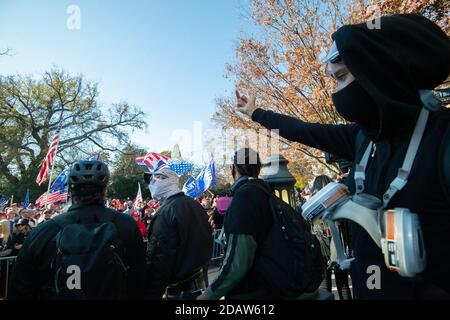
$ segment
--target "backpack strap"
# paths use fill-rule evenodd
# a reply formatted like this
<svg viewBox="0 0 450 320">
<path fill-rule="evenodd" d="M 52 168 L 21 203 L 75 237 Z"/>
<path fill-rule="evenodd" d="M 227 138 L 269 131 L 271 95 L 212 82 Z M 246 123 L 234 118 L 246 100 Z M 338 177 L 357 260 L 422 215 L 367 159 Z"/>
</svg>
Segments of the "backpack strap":
<svg viewBox="0 0 450 320">
<path fill-rule="evenodd" d="M 437 111 L 440 107 L 439 101 L 432 99 L 434 96 L 425 90 L 419 90 L 423 104 L 425 105 L 422 107 L 411 138 L 408 147 L 402 166 L 398 171 L 396 178 L 392 181 L 383 196 L 383 208 L 386 208 L 394 195 L 403 188 L 406 184 L 419 147 L 428 121 L 430 111 Z M 359 164 L 356 163 L 354 177 L 356 188 L 356 194 L 361 194 L 364 190 L 365 170 L 367 165 L 371 149 L 376 146 L 371 142 L 370 142 Z M 359 131 L 358 133 L 355 144 L 358 149 L 360 143 L 358 142 L 360 133 Z"/>
<path fill-rule="evenodd" d="M 72 223 L 72 221 L 71 223 L 67 217 L 62 215 L 63 216 L 58 216 L 52 219 L 50 219 L 50 221 L 57 225 L 60 230 L 61 230 L 66 226 Z"/>
<path fill-rule="evenodd" d="M 252 185 L 263 191 L 267 196 L 268 194 L 272 216 L 274 220 L 274 222 L 277 221 L 278 218 L 275 212 L 277 212 L 276 211 L 273 204 L 272 198 L 275 197 L 270 187 L 267 183 L 264 182 L 264 185 L 259 183 L 252 183 Z"/>
<path fill-rule="evenodd" d="M 404 161 L 402 167 L 398 171 L 397 177 L 392 181 L 388 189 L 383 196 L 383 208 L 387 207 L 389 202 L 393 196 L 405 186 L 408 178 L 421 141 L 422 139 L 429 116 L 429 111 L 426 107 L 422 108 L 414 130 L 410 141 Z"/>
<path fill-rule="evenodd" d="M 255 186 L 269 196 L 272 196 L 273 194 L 273 193 L 270 187 L 267 183 L 264 182 L 264 185 L 259 183 L 252 183 L 253 186 Z"/>
<path fill-rule="evenodd" d="M 365 151 L 363 155 L 362 159 L 359 163 L 355 165 L 355 170 L 354 177 L 356 188 L 356 194 L 360 194 L 364 191 L 365 171 L 369 158 L 371 151 L 374 146 L 373 142 L 371 140 Z"/>
<path fill-rule="evenodd" d="M 269 198 L 270 210 L 272 214 L 273 222 L 274 226 L 277 222 L 280 223 L 281 221 L 281 229 L 285 240 L 289 240 L 289 237 L 287 233 L 286 234 L 286 229 L 282 222 L 281 217 L 283 213 L 283 211 L 280 205 L 276 201 L 277 197 L 275 195 L 272 191 L 271 187 L 265 182 L 263 183 L 265 184 L 254 183 L 252 184 L 262 191 L 267 194 Z M 282 201 L 284 200 L 279 199 Z"/>
<path fill-rule="evenodd" d="M 360 162 L 355 164 L 355 171 L 354 175 L 355 185 L 355 193 L 358 194 L 363 192 L 365 187 L 364 188 L 365 174 L 365 169 L 367 165 L 372 148 L 376 148 L 371 140 L 369 143 L 362 157 Z M 366 138 L 362 131 L 363 130 L 359 130 L 356 137 L 355 146 L 355 157 L 362 149 L 366 140 Z"/>
<path fill-rule="evenodd" d="M 81 224 L 79 216 L 75 213 L 74 216 L 69 217 L 65 215 L 61 215 L 54 218 L 49 220 L 52 221 L 58 226 L 60 230 L 64 228 L 66 226 L 70 224 Z M 113 224 L 117 216 L 117 214 L 113 212 L 108 212 L 108 214 L 104 214 L 104 213 L 101 215 L 107 216 L 105 221 L 103 221 L 103 223 L 108 222 L 112 222 Z"/>
</svg>

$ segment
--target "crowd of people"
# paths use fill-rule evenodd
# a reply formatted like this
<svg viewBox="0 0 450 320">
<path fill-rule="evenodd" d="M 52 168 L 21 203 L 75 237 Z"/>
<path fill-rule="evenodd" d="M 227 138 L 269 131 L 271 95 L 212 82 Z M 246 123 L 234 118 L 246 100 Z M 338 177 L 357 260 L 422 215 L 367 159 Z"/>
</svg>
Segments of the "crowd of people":
<svg viewBox="0 0 450 320">
<path fill-rule="evenodd" d="M 0 208 L 0 257 L 13 256 L 17 256 L 26 237 L 35 227 L 63 213 L 67 212 L 68 206 L 66 203 L 56 203 L 47 205 L 47 209 L 43 207 L 37 208 L 34 203 L 30 203 L 27 208 L 23 208 L 21 203 L 11 203 Z M 150 224 L 160 206 L 158 202 L 151 199 L 135 202 L 128 198 L 124 200 L 120 199 L 105 199 L 105 206 L 118 212 L 131 216 L 135 221 L 144 239 L 147 239 Z M 218 195 L 206 196 L 202 195 L 194 199 L 204 208 L 208 215 L 208 220 L 214 229 L 221 229 L 223 222 L 223 217 L 227 208 L 221 204 L 232 199 L 228 197 L 222 197 Z M 216 205 L 217 200 L 219 203 L 219 209 Z"/>
<path fill-rule="evenodd" d="M 141 239 L 149 242 L 146 252 L 147 262 L 151 260 L 144 275 L 141 269 L 141 277 L 145 276 L 150 281 L 152 290 L 141 289 L 150 299 L 169 298 L 178 298 L 181 292 L 205 289 L 208 284 L 208 264 L 211 258 L 213 232 L 221 232 L 227 212 L 233 202 L 231 192 L 218 195 L 202 195 L 194 199 L 188 198 L 174 186 L 174 194 L 166 198 L 148 199 L 142 201 L 96 198 L 102 207 L 110 209 L 120 216 L 134 219 L 133 226 L 137 227 Z M 15 256 L 19 255 L 25 240 L 32 230 L 45 223 L 49 226 L 48 221 L 56 219 L 66 219 L 77 205 L 77 199 L 76 192 L 71 192 L 74 203 L 71 208 L 65 204 L 56 204 L 48 205 L 46 209 L 35 208 L 31 203 L 27 209 L 19 209 L 20 204 L 14 203 L 9 207 L 4 207 L 5 218 L 1 224 L 2 250 L 2 256 Z M 180 219 L 189 211 L 197 213 L 196 222 L 183 221 L 172 229 L 168 228 L 169 222 L 152 226 L 158 216 L 166 217 L 170 216 L 169 220 Z M 192 264 L 187 263 L 186 269 L 179 275 L 170 275 L 176 278 L 171 279 L 169 275 L 164 279 L 163 274 L 168 270 L 167 266 L 175 263 L 183 271 L 183 262 L 185 259 L 200 262 Z M 176 202 L 182 201 L 191 209 L 174 210 L 175 203 L 166 201 L 176 195 L 181 198 Z M 167 175 L 179 179 L 170 169 L 164 169 L 151 175 L 162 176 Z M 197 269 L 197 278 L 187 282 L 174 280 L 186 277 L 190 278 L 192 269 Z M 169 252 L 165 245 L 172 245 L 173 249 L 176 254 L 164 256 L 161 252 Z M 14 297 L 14 288 L 20 282 L 16 276 L 13 284 L 12 296 Z M 181 226 L 190 225 L 192 229 L 188 232 L 183 232 Z M 192 239 L 194 232 L 202 236 L 198 239 Z M 181 286 L 172 286 L 171 282 L 182 282 Z M 182 249 L 179 248 L 180 241 L 188 246 Z M 203 226 L 203 232 L 199 232 L 199 224 Z M 135 291 L 139 286 L 135 283 L 133 287 Z M 177 261 L 168 261 L 170 256 Z M 168 239 L 172 239 L 176 242 L 171 244 Z M 92 204 L 88 202 L 83 207 Z M 188 238 L 180 240 L 183 236 Z M 160 261 L 162 255 L 164 259 Z M 158 275 L 153 277 L 148 275 Z M 327 289 L 331 292 L 331 287 Z"/>
<path fill-rule="evenodd" d="M 450 41 L 440 28 L 426 18 L 413 15 L 395 15 L 381 18 L 382 29 L 369 28 L 367 24 L 345 25 L 332 35 L 334 42 L 325 59 L 326 73 L 337 82 L 331 98 L 339 114 L 351 123 L 338 125 L 310 123 L 258 107 L 255 95 L 246 96 L 237 91 L 237 110 L 268 129 L 278 129 L 282 137 L 332 154 L 351 163 L 349 173 L 336 178 L 348 201 L 355 204 L 350 214 L 359 217 L 374 212 L 379 215 L 374 227 L 386 236 L 394 227 L 385 228 L 381 221 L 386 217 L 410 218 L 420 232 L 420 239 L 406 238 L 408 243 L 391 243 L 386 249 L 397 254 L 402 249 L 400 257 L 382 250 L 374 237 L 359 219 L 325 222 L 304 217 L 303 204 L 334 183 L 328 176 L 317 177 L 309 189 L 300 193 L 296 210 L 274 196 L 270 185 L 258 177 L 262 166 L 257 152 L 249 148 L 236 149 L 230 171 L 234 181 L 229 194 L 193 199 L 181 192 L 178 174 L 166 167 L 143 174 L 153 199 L 136 204 L 130 200 L 105 199 L 110 169 L 101 161 L 77 161 L 70 168 L 68 175 L 71 206 L 62 210 L 57 205 L 42 211 L 33 208 L 19 209 L 17 204 L 8 208 L 1 223 L 3 254 L 18 254 L 11 281 L 10 298 L 15 299 L 142 299 L 330 299 L 332 273 L 334 272 L 340 299 L 449 299 L 450 241 L 450 109 L 439 106 L 430 91 L 444 81 L 450 72 Z M 223 262 L 216 278 L 210 282 L 206 271 L 211 258 L 214 228 L 221 231 L 220 243 L 224 245 Z M 334 264 L 337 249 L 343 249 L 348 265 Z M 380 271 L 374 285 L 370 285 L 372 267 Z M 337 248 L 338 239 L 331 237 L 336 228 L 344 248 Z M 425 244 L 416 248 L 406 246 L 414 241 Z M 405 265 L 418 271 L 405 275 Z M 404 238 L 411 234 L 395 234 Z"/>
<path fill-rule="evenodd" d="M 43 208 L 36 208 L 32 203 L 26 208 L 21 207 L 19 203 L 13 203 L 8 206 L 6 205 L 1 209 L 0 218 L 0 257 L 11 256 L 16 256 L 20 250 L 26 237 L 34 228 L 50 219 L 59 215 L 64 212 L 65 208 L 59 204 L 53 204 L 48 206 L 47 209 Z"/>
</svg>

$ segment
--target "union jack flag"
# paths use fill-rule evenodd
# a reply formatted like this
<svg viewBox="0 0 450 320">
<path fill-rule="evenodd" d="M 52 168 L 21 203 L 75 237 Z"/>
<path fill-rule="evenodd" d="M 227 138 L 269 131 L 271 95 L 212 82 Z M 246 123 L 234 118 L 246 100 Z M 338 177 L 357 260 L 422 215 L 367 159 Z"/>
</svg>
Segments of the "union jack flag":
<svg viewBox="0 0 450 320">
<path fill-rule="evenodd" d="M 168 162 L 170 158 L 166 156 L 154 152 L 150 152 L 144 157 L 139 157 L 135 159 L 135 163 L 140 166 L 145 166 L 151 171 L 155 171 L 158 169 L 168 166 Z"/>
<path fill-rule="evenodd" d="M 60 138 L 60 128 L 59 126 L 52 140 L 48 151 L 36 180 L 37 184 L 40 185 L 46 181 L 47 179 L 52 166 L 53 166 L 54 159 L 56 154 L 58 145 Z"/>
</svg>

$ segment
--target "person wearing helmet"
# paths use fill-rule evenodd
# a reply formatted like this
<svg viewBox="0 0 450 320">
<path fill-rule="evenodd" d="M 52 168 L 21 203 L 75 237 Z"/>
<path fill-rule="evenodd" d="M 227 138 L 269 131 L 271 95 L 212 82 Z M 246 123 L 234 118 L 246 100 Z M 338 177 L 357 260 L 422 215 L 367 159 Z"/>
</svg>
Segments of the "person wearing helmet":
<svg viewBox="0 0 450 320">
<path fill-rule="evenodd" d="M 135 222 L 130 216 L 121 214 L 114 210 L 104 207 L 105 195 L 110 176 L 108 166 L 99 160 L 88 161 L 76 161 L 71 165 L 68 175 L 68 185 L 69 195 L 72 200 L 72 205 L 66 213 L 53 218 L 35 228 L 26 240 L 18 257 L 12 277 L 10 295 L 10 299 L 54 299 L 54 292 L 66 292 L 64 287 L 52 288 L 56 280 L 54 265 L 60 262 L 71 249 L 76 248 L 78 253 L 86 255 L 84 261 L 93 261 L 88 267 L 80 266 L 82 278 L 90 270 L 101 270 L 94 265 L 100 260 L 95 260 L 96 256 L 90 257 L 91 251 L 89 246 L 106 235 L 110 236 L 114 242 L 106 241 L 107 252 L 97 252 L 93 251 L 96 255 L 107 254 L 115 257 L 113 261 L 120 261 L 124 271 L 124 279 L 121 283 L 124 288 L 120 288 L 120 298 L 142 298 L 143 292 L 142 280 L 145 276 L 145 250 L 141 234 Z M 93 285 L 89 282 L 96 281 L 101 281 L 111 272 L 113 267 L 107 267 L 103 269 L 103 274 L 97 274 L 81 279 L 80 291 L 90 289 Z M 89 299 L 93 296 L 80 294 L 70 298 Z M 95 298 L 108 298 L 107 291 L 105 296 Z"/>
<path fill-rule="evenodd" d="M 237 92 L 237 110 L 249 116 L 254 121 L 269 129 L 278 129 L 282 137 L 325 151 L 353 163 L 352 169 L 346 183 L 352 195 L 362 190 L 367 194 L 382 200 L 383 209 L 407 208 L 418 216 L 423 234 L 426 257 L 426 268 L 414 277 L 405 278 L 387 268 L 383 253 L 363 228 L 355 223 L 351 223 L 351 234 L 354 257 L 350 270 L 355 299 L 401 299 L 450 298 L 450 278 L 447 274 L 450 269 L 450 142 L 450 109 L 439 106 L 431 92 L 447 78 L 450 72 L 450 41 L 447 35 L 435 24 L 424 17 L 410 14 L 381 17 L 379 21 L 380 28 L 372 28 L 372 22 L 342 26 L 332 36 L 334 42 L 326 58 L 326 74 L 335 80 L 335 89 L 331 97 L 337 112 L 352 124 L 332 125 L 307 122 L 257 107 L 254 94 L 246 97 Z M 355 171 L 363 172 L 356 177 Z"/>
<path fill-rule="evenodd" d="M 204 268 L 211 258 L 212 252 L 212 230 L 208 222 L 208 217 L 202 206 L 193 199 L 185 195 L 179 188 L 179 178 L 175 172 L 166 167 L 159 169 L 152 173 L 145 173 L 144 178 L 149 187 L 153 199 L 162 204 L 149 227 L 149 240 L 147 256 L 147 268 L 146 297 L 153 300 L 161 300 L 164 294 L 167 299 L 178 299 L 183 292 L 192 292 L 206 287 L 204 276 Z"/>
</svg>

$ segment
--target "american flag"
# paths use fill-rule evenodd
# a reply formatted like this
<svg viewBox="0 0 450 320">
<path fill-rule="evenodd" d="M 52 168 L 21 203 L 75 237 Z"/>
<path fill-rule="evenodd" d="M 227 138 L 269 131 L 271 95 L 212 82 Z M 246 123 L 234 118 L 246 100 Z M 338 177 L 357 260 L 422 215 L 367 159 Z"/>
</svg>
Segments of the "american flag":
<svg viewBox="0 0 450 320">
<path fill-rule="evenodd" d="M 143 202 L 143 200 L 141 190 L 140 184 L 138 182 L 138 191 L 133 207 L 136 208 L 137 208 L 138 205 Z"/>
<path fill-rule="evenodd" d="M 177 173 L 178 176 L 181 176 L 188 171 L 193 167 L 193 164 L 182 160 L 176 159 L 170 159 L 168 162 L 168 167 L 169 165 L 170 169 Z"/>
<path fill-rule="evenodd" d="M 68 196 L 67 192 L 62 192 L 58 190 L 59 191 L 52 192 L 50 191 L 47 204 L 52 204 L 60 202 L 67 202 Z M 47 192 L 43 193 L 37 200 L 35 205 L 39 207 L 44 206 L 46 200 L 46 196 Z"/>
<path fill-rule="evenodd" d="M 168 166 L 167 163 L 169 161 L 169 157 L 168 157 L 154 152 L 150 152 L 144 157 L 139 157 L 135 159 L 135 163 L 140 166 L 146 166 L 151 171 L 155 171 L 158 169 Z"/>
<path fill-rule="evenodd" d="M 56 154 L 58 145 L 60 138 L 60 128 L 59 126 L 52 140 L 48 151 L 43 163 L 40 171 L 36 180 L 37 184 L 40 185 L 46 181 L 48 177 L 49 172 L 53 164 L 54 158 Z"/>
<path fill-rule="evenodd" d="M 68 195 L 67 186 L 69 167 L 62 171 L 51 185 L 47 204 L 53 204 L 59 202 L 67 202 Z M 39 207 L 44 205 L 45 203 L 47 192 L 46 192 L 40 196 L 36 202 L 36 205 Z"/>
<path fill-rule="evenodd" d="M 50 188 L 50 192 L 48 198 L 48 204 L 52 204 L 60 202 L 67 202 L 68 198 L 68 187 L 67 189 L 68 176 L 70 167 L 66 167 L 57 177 L 52 184 Z M 36 204 L 38 206 L 44 206 L 47 192 L 46 192 L 37 199 Z M 88 161 L 99 160 L 99 152 L 97 154 L 90 156 L 86 159 Z"/>
</svg>

